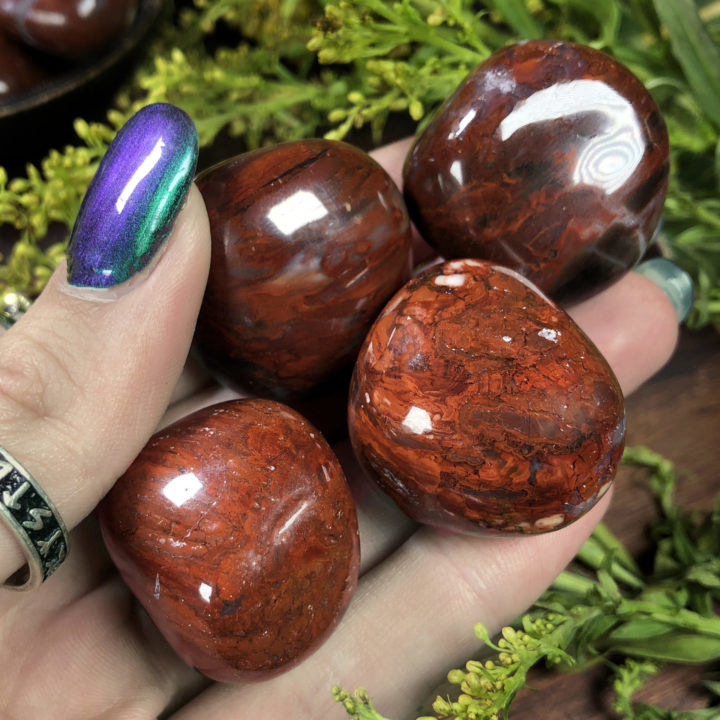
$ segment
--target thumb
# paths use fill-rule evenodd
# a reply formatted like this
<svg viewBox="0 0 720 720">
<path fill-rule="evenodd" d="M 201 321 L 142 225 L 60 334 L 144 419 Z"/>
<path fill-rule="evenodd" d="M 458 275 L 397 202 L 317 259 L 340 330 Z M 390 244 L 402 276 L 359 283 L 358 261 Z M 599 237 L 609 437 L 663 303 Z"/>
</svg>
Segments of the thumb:
<svg viewBox="0 0 720 720">
<path fill-rule="evenodd" d="M 85 198 L 69 246 L 67 267 L 62 262 L 42 294 L 22 319 L 0 338 L 0 444 L 30 474 L 52 502 L 69 530 L 88 514 L 136 456 L 160 420 L 186 359 L 208 272 L 210 243 L 207 216 L 199 191 L 190 185 L 197 154 L 197 138 L 190 119 L 178 109 L 166 105 L 146 107 L 131 119 L 111 145 Z M 17 530 L 0 521 L 0 581 L 18 569 L 24 562 Z"/>
</svg>

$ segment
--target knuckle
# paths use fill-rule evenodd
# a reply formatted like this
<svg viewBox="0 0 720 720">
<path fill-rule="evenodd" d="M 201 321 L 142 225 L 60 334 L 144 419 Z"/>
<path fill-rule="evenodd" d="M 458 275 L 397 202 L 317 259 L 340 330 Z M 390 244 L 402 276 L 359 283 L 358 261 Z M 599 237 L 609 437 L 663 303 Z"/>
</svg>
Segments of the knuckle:
<svg viewBox="0 0 720 720">
<path fill-rule="evenodd" d="M 28 333 L 8 333 L 0 344 L 0 422 L 32 421 L 51 418 L 64 414 L 63 409 L 67 408 L 67 402 L 76 385 L 69 367 L 69 358 L 55 351 L 51 337 L 39 339 Z"/>
</svg>

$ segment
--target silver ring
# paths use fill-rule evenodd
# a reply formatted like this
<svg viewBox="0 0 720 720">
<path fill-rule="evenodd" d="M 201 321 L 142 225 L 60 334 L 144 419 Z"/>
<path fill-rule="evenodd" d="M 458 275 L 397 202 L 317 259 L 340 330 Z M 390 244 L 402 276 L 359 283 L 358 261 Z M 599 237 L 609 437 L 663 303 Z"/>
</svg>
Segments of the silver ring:
<svg viewBox="0 0 720 720">
<path fill-rule="evenodd" d="M 30 300 L 20 293 L 10 291 L 4 294 L 0 299 L 0 327 L 8 329 L 14 325 L 25 313 L 29 308 L 31 304 Z"/>
<path fill-rule="evenodd" d="M 28 563 L 8 578 L 2 587 L 19 591 L 33 590 L 46 580 L 63 562 L 69 552 L 69 536 L 65 525 L 55 507 L 27 470 L 5 449 L 0 446 L 0 515 L 6 522 L 20 543 Z"/>
</svg>

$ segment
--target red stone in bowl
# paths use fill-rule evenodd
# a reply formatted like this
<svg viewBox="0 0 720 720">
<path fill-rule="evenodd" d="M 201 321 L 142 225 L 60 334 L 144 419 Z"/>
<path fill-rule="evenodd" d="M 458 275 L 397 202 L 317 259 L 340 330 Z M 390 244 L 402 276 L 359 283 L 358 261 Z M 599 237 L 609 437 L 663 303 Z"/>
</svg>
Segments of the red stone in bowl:
<svg viewBox="0 0 720 720">
<path fill-rule="evenodd" d="M 134 19 L 138 6 L 138 0 L 49 0 L 0 0 L 0 29 L 15 35 L 18 39 L 46 53 L 72 58 L 95 54 L 108 49 Z"/>
<path fill-rule="evenodd" d="M 0 105 L 35 88 L 47 79 L 48 73 L 37 61 L 29 51 L 14 41 L 0 34 Z"/>
</svg>

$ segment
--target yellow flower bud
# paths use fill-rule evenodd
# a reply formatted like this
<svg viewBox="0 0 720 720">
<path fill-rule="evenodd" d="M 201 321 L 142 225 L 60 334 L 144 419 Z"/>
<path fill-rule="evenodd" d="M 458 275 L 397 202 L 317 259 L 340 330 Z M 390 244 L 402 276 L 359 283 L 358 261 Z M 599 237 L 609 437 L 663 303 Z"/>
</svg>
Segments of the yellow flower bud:
<svg viewBox="0 0 720 720">
<path fill-rule="evenodd" d="M 426 21 L 431 27 L 435 27 L 440 25 L 443 23 L 444 17 L 443 9 L 441 7 L 437 7 L 427 18 Z"/>
<path fill-rule="evenodd" d="M 476 672 L 467 673 L 460 689 L 468 693 L 476 695 L 480 694 L 483 690 L 482 681 L 483 680 Z"/>
<path fill-rule="evenodd" d="M 347 116 L 347 111 L 341 108 L 337 108 L 328 113 L 328 121 L 332 123 L 342 122 Z"/>
<path fill-rule="evenodd" d="M 418 122 L 423 116 L 425 111 L 423 105 L 420 101 L 415 99 L 410 102 L 409 109 L 409 113 L 412 119 Z"/>
<path fill-rule="evenodd" d="M 338 57 L 336 51 L 328 48 L 324 48 L 319 51 L 317 56 L 318 60 L 321 64 L 330 64 L 336 61 Z"/>
<path fill-rule="evenodd" d="M 450 703 L 439 695 L 433 703 L 432 707 L 436 714 L 441 716 L 445 715 L 449 715 L 452 711 L 452 707 Z"/>
<path fill-rule="evenodd" d="M 347 96 L 349 102 L 355 105 L 360 105 L 365 102 L 365 98 L 363 94 L 358 91 L 352 91 Z"/>
</svg>

